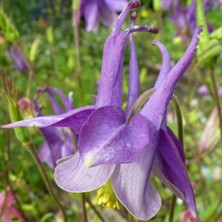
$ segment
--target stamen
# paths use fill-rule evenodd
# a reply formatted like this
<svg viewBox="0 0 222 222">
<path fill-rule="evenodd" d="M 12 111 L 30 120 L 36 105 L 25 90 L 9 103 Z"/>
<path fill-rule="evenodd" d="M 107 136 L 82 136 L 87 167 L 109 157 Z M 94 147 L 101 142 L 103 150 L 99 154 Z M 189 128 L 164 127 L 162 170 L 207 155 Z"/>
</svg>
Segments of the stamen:
<svg viewBox="0 0 222 222">
<path fill-rule="evenodd" d="M 120 209 L 119 202 L 113 190 L 112 184 L 111 180 L 108 180 L 107 183 L 98 190 L 97 193 L 98 204 L 105 207 L 112 208 Z"/>
</svg>

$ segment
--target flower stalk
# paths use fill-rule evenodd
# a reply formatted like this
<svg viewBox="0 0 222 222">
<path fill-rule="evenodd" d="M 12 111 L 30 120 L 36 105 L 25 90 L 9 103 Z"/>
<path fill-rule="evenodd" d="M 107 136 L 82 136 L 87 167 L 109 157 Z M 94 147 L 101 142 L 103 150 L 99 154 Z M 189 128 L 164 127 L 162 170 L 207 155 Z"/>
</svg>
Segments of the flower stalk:
<svg viewBox="0 0 222 222">
<path fill-rule="evenodd" d="M 183 124 L 182 115 L 179 105 L 179 103 L 175 95 L 173 95 L 172 100 L 173 105 L 175 110 L 177 119 L 178 135 L 179 140 L 183 147 Z M 174 220 L 174 215 L 176 203 L 176 200 L 177 198 L 175 194 L 172 195 L 170 210 L 169 218 L 169 222 L 173 222 Z"/>
<path fill-rule="evenodd" d="M 218 112 L 219 123 L 220 129 L 221 141 L 222 143 L 222 118 L 220 105 L 220 101 L 218 93 L 218 89 L 217 87 L 215 78 L 214 73 L 212 69 L 213 68 L 209 69 L 209 73 L 212 86 L 213 94 L 216 104 L 216 105 Z"/>
<path fill-rule="evenodd" d="M 64 222 L 68 222 L 68 220 L 65 211 L 64 207 L 62 205 L 56 196 L 53 190 L 53 188 L 48 176 L 35 150 L 33 142 L 24 145 L 26 149 L 27 149 L 37 166 L 40 172 L 46 186 L 49 193 L 52 198 L 56 203 L 60 209 L 63 215 Z"/>
<path fill-rule="evenodd" d="M 83 90 L 81 77 L 80 72 L 81 74 L 81 67 L 80 58 L 79 41 L 79 24 L 78 19 L 75 19 L 74 22 L 74 41 L 75 47 L 76 63 L 76 76 L 79 88 L 80 98 L 81 102 L 83 103 L 84 101 Z M 79 8 L 77 8 L 76 10 L 77 12 L 76 11 L 77 15 L 79 12 Z"/>
</svg>

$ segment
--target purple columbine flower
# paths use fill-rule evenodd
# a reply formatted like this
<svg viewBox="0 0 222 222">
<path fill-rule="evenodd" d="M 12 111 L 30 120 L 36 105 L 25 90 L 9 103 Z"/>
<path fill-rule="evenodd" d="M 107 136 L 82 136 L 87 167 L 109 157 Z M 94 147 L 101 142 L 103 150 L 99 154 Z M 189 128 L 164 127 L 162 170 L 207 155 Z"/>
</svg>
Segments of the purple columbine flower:
<svg viewBox="0 0 222 222">
<path fill-rule="evenodd" d="M 127 0 L 80 0 L 80 16 L 84 17 L 86 25 L 86 30 L 89 31 L 96 31 L 98 28 L 100 21 L 106 26 L 111 27 L 113 27 L 117 18 L 117 13 L 115 12 L 119 12 L 123 10 L 123 8 L 127 6 Z M 76 15 L 74 11 L 73 18 L 74 19 L 76 19 Z"/>
<path fill-rule="evenodd" d="M 19 47 L 20 46 L 18 46 L 14 44 L 12 44 L 9 48 L 7 52 L 8 52 L 8 54 L 12 60 L 16 68 L 19 72 L 24 72 L 28 70 L 28 64 L 26 58 L 25 58 L 23 53 Z"/>
<path fill-rule="evenodd" d="M 55 168 L 57 160 L 61 158 L 69 156 L 74 154 L 75 148 L 75 132 L 70 128 L 47 127 L 45 128 L 40 128 L 40 130 L 44 136 L 45 140 L 42 145 L 38 153 L 38 155 L 41 161 L 47 163 L 48 167 Z M 70 94 L 67 98 L 60 90 L 54 88 L 47 87 L 43 88 L 38 88 L 34 99 L 35 111 L 37 112 L 37 116 L 45 116 L 42 112 L 42 108 L 38 104 L 38 100 L 40 93 L 47 93 L 51 102 L 54 113 L 58 115 L 63 113 L 68 112 L 73 109 L 73 101 Z M 58 96 L 62 101 L 64 108 L 59 104 L 54 96 Z"/>
<path fill-rule="evenodd" d="M 196 26 L 196 11 L 197 1 L 194 1 L 187 6 L 185 6 L 178 2 L 178 3 L 175 8 L 174 12 L 172 16 L 170 16 L 171 21 L 174 23 L 177 28 L 176 36 L 181 36 L 184 41 L 186 41 L 188 37 L 188 36 L 192 36 Z M 206 13 L 209 10 L 212 3 L 208 0 L 204 0 L 203 5 Z M 209 24 L 208 25 L 208 29 L 210 33 L 213 31 L 213 27 Z"/>
<path fill-rule="evenodd" d="M 149 132 L 146 136 L 144 133 L 145 126 L 141 120 L 140 129 L 136 128 L 135 119 L 131 119 L 128 125 L 131 126 L 130 131 L 136 130 L 137 138 L 132 138 L 133 134 L 128 134 L 122 130 L 126 126 L 117 124 L 116 130 L 110 130 L 107 126 L 114 122 L 113 119 L 118 120 L 117 116 L 107 110 L 106 118 L 101 118 L 101 114 L 105 109 L 93 113 L 81 130 L 78 145 L 81 156 L 86 164 L 92 166 L 97 166 L 88 169 L 84 168 L 81 160 L 81 168 L 75 163 L 75 172 L 70 177 L 71 171 L 67 171 L 77 159 L 74 157 L 58 166 L 55 172 L 57 183 L 62 187 L 69 191 L 83 192 L 94 189 L 99 185 L 88 183 L 93 177 L 92 170 L 102 166 L 105 167 L 109 166 L 113 171 L 111 177 L 114 190 L 118 198 L 125 207 L 136 217 L 143 220 L 147 220 L 154 216 L 159 209 L 160 205 L 160 200 L 158 195 L 150 181 L 150 176 L 152 169 L 168 188 L 172 190 L 175 194 L 186 202 L 190 210 L 196 214 L 196 206 L 192 188 L 185 166 L 185 159 L 182 146 L 170 129 L 166 127 L 166 110 L 176 84 L 192 62 L 198 41 L 198 36 L 201 28 L 197 28 L 195 32 L 192 40 L 185 54 L 172 70 L 170 70 L 170 64 L 163 61 L 164 65 L 156 84 L 156 90 L 140 112 L 146 119 Z M 83 187 L 79 183 L 80 180 L 87 184 Z M 146 147 L 141 146 L 147 143 Z M 86 176 L 90 174 L 90 179 Z M 159 43 L 155 42 L 160 48 Z M 115 168 L 113 169 L 113 164 L 115 164 Z M 119 145 L 124 143 L 124 146 Z"/>
</svg>

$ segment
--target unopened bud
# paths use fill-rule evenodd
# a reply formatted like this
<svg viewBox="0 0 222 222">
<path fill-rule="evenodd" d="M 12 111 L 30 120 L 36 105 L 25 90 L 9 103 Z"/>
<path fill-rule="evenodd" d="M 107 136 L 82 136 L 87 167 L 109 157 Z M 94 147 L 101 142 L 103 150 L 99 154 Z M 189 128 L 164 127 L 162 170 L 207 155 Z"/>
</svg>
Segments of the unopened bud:
<svg viewBox="0 0 222 222">
<path fill-rule="evenodd" d="M 19 111 L 18 105 L 16 103 L 11 97 L 7 97 L 8 101 L 9 113 L 11 122 L 15 122 L 20 120 L 22 119 L 21 115 Z M 30 138 L 29 132 L 27 128 L 14 128 L 15 133 L 17 138 L 22 144 L 26 146 L 26 145 L 30 143 L 31 139 Z"/>
</svg>

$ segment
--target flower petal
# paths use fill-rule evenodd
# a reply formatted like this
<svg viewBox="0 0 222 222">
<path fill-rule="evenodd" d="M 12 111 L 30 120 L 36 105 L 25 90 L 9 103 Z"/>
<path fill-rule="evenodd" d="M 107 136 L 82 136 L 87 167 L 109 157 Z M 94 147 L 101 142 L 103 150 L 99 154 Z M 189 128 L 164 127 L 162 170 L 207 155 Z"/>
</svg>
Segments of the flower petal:
<svg viewBox="0 0 222 222">
<path fill-rule="evenodd" d="M 91 2 L 88 2 L 83 6 L 84 16 L 86 23 L 86 31 L 96 31 L 98 29 L 99 21 L 99 20 L 98 3 L 95 1 Z"/>
<path fill-rule="evenodd" d="M 184 163 L 185 163 L 185 159 L 186 159 L 183 146 L 182 145 L 175 135 L 173 131 L 168 127 L 167 128 L 167 133 L 168 135 L 174 143 L 177 148 L 178 152 L 179 152 L 180 156 Z"/>
<path fill-rule="evenodd" d="M 105 184 L 112 174 L 115 168 L 115 165 L 98 166 L 96 167 L 90 168 L 86 168 L 83 163 L 80 157 L 79 152 L 69 159 L 64 161 L 55 168 L 55 179 L 58 186 L 65 190 L 69 192 L 87 192 L 95 190 L 102 186 L 104 184 Z"/>
<path fill-rule="evenodd" d="M 71 127 L 75 129 L 77 133 L 78 132 L 82 126 L 87 120 L 90 114 L 94 111 L 95 107 L 93 106 L 84 106 L 86 107 L 79 108 L 68 112 L 63 114 L 58 115 L 42 116 L 25 120 L 24 120 L 1 126 L 3 128 L 13 128 L 18 127 L 35 126 L 40 128 L 45 127 L 54 126 L 67 127 Z"/>
<path fill-rule="evenodd" d="M 51 155 L 51 151 L 49 146 L 47 142 L 45 141 L 42 145 L 38 152 L 38 156 L 41 161 L 47 163 L 49 167 L 53 169 L 55 167 L 55 163 L 54 163 Z"/>
<path fill-rule="evenodd" d="M 186 170 L 186 167 L 183 161 L 176 145 L 170 137 L 166 131 L 160 130 L 160 135 L 158 145 L 158 151 L 156 155 L 155 162 L 154 172 L 167 187 L 180 198 L 184 200 L 191 211 L 196 212 L 196 207 L 194 195 L 190 180 Z"/>
<path fill-rule="evenodd" d="M 121 11 L 127 6 L 127 0 L 104 0 L 105 2 L 108 6 L 108 7 L 114 11 L 120 12 Z"/>
<path fill-rule="evenodd" d="M 116 168 L 112 176 L 113 185 L 115 193 L 120 201 L 132 215 L 141 220 L 148 220 L 152 218 L 159 210 L 161 206 L 161 200 L 158 193 L 156 191 L 149 178 L 150 176 L 149 169 L 152 162 L 153 154 L 151 156 L 148 148 L 144 153 L 139 160 L 133 163 L 120 165 L 120 166 Z"/>
<path fill-rule="evenodd" d="M 163 82 L 166 78 L 168 73 L 169 73 L 172 68 L 170 61 L 170 56 L 167 50 L 163 44 L 157 40 L 154 40 L 152 43 L 152 44 L 157 46 L 161 52 L 162 56 L 162 64 L 160 72 L 156 81 L 155 86 L 156 87 L 158 88 Z"/>
<path fill-rule="evenodd" d="M 115 22 L 116 18 L 117 20 L 117 15 L 114 11 L 109 8 L 107 4 L 103 1 L 100 1 L 99 4 L 99 12 L 101 20 L 103 23 L 105 25 L 109 27 L 110 27 L 114 26 Z"/>
<path fill-rule="evenodd" d="M 139 95 L 140 87 L 139 71 L 137 59 L 136 49 L 133 38 L 133 33 L 130 33 L 129 37 L 130 49 L 130 67 L 129 82 L 127 106 L 126 110 L 126 114 L 128 115 L 137 99 Z M 135 23 L 136 18 L 136 14 L 132 15 L 131 16 L 131 24 L 129 25 L 133 26 Z"/>
<path fill-rule="evenodd" d="M 84 163 L 88 166 L 95 166 L 101 164 L 107 164 L 125 163 L 132 162 L 138 159 L 139 155 L 141 154 L 145 147 L 149 142 L 149 136 L 148 125 L 146 120 L 141 114 L 136 114 L 131 120 L 129 124 L 125 124 L 125 114 L 120 108 L 116 107 L 109 106 L 107 107 L 103 107 L 97 110 L 92 114 L 87 122 L 83 127 L 80 133 L 79 138 L 79 143 L 78 145 L 81 156 L 84 160 Z"/>
</svg>

